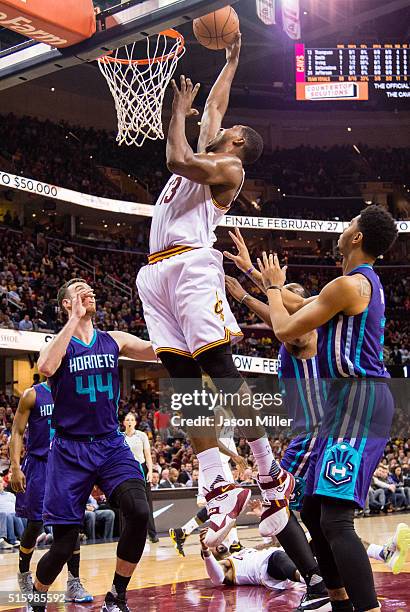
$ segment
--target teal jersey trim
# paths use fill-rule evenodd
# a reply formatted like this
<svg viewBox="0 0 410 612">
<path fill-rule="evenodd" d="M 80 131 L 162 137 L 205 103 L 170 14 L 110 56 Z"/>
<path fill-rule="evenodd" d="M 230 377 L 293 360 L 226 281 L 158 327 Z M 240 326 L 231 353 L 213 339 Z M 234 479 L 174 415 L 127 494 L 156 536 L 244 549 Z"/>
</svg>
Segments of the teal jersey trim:
<svg viewBox="0 0 410 612">
<path fill-rule="evenodd" d="M 366 372 L 360 365 L 360 360 L 362 347 L 364 338 L 365 328 L 367 318 L 369 310 L 366 308 L 362 315 L 359 333 L 359 336 L 356 348 L 355 361 L 355 365 L 360 371 L 365 378 Z"/>
<path fill-rule="evenodd" d="M 333 367 L 331 355 L 331 348 L 333 333 L 333 321 L 332 319 L 329 323 L 327 347 L 327 350 L 328 364 L 330 375 L 332 378 L 336 378 L 335 373 Z"/>
<path fill-rule="evenodd" d="M 49 387 L 47 383 L 44 382 L 40 384 L 49 392 L 51 392 L 51 388 Z"/>
<path fill-rule="evenodd" d="M 84 347 L 89 348 L 90 348 L 95 344 L 97 337 L 97 332 L 95 328 L 94 331 L 93 336 L 89 344 L 85 343 L 81 340 L 78 338 L 74 336 L 72 336 L 72 340 Z"/>
</svg>

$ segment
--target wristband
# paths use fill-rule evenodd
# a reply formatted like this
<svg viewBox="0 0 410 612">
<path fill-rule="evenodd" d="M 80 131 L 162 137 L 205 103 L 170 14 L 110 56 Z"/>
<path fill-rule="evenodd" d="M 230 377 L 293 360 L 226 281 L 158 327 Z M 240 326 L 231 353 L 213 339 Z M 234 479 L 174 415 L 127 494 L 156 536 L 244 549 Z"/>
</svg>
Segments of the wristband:
<svg viewBox="0 0 410 612">
<path fill-rule="evenodd" d="M 270 286 L 266 288 L 266 292 L 267 291 L 271 289 L 276 289 L 280 291 L 282 291 L 282 287 L 281 287 L 277 285 L 270 285 Z"/>
<path fill-rule="evenodd" d="M 255 269 L 256 268 L 252 265 L 245 273 L 245 275 L 249 276 Z"/>
<path fill-rule="evenodd" d="M 241 300 L 239 302 L 240 305 L 242 305 L 244 301 L 248 296 L 249 298 L 249 294 L 247 293 L 245 293 Z"/>
</svg>

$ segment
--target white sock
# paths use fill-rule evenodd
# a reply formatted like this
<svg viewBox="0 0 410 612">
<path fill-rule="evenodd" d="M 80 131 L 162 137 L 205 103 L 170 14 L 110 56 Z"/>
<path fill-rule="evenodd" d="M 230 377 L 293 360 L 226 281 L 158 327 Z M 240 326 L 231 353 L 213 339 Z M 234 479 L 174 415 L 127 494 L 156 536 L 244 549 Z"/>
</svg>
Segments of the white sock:
<svg viewBox="0 0 410 612">
<path fill-rule="evenodd" d="M 182 527 L 185 531 L 186 535 L 189 535 L 195 531 L 198 527 L 199 526 L 197 522 L 195 517 L 193 517 L 184 525 Z"/>
<path fill-rule="evenodd" d="M 263 437 L 259 439 L 251 442 L 248 442 L 252 450 L 254 456 L 257 463 L 260 477 L 266 476 L 277 477 L 281 474 L 281 469 L 278 463 L 275 459 L 269 441 L 267 437 Z"/>
<path fill-rule="evenodd" d="M 219 450 L 216 446 L 196 454 L 199 461 L 199 468 L 201 471 L 204 478 L 206 489 L 211 490 L 213 485 L 216 483 L 226 483 L 226 478 L 225 478 Z"/>
<path fill-rule="evenodd" d="M 379 560 L 384 561 L 384 559 L 381 555 L 381 554 L 383 550 L 383 546 L 375 544 L 370 544 L 367 550 L 367 554 L 369 558 L 371 558 L 381 561 Z"/>
<path fill-rule="evenodd" d="M 223 543 L 229 550 L 229 548 L 234 542 L 238 542 L 239 540 L 237 530 L 237 528 L 235 527 L 231 529 L 231 530 L 223 541 Z"/>
</svg>

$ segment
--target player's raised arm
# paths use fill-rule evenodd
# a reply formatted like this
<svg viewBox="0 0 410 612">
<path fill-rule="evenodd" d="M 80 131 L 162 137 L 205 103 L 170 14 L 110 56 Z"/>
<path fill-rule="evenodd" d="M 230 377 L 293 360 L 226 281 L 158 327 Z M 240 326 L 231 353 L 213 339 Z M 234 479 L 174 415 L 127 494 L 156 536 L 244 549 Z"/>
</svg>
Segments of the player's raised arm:
<svg viewBox="0 0 410 612">
<path fill-rule="evenodd" d="M 207 99 L 201 121 L 201 126 L 197 149 L 198 153 L 204 152 L 207 144 L 213 139 L 220 128 L 228 107 L 230 94 L 232 83 L 238 67 L 241 45 L 241 34 L 238 33 L 233 44 L 226 49 L 226 63 L 213 86 Z"/>
<path fill-rule="evenodd" d="M 172 84 L 174 95 L 172 113 L 167 142 L 167 166 L 170 171 L 200 184 L 221 185 L 234 189 L 239 187 L 243 179 L 242 161 L 233 154 L 219 153 L 206 154 L 206 153 L 195 154 L 186 137 L 185 125 L 187 117 L 197 113 L 192 107 L 199 88 L 198 83 L 194 88 L 190 78 L 181 77 L 179 90 L 174 80 Z M 237 145 L 241 148 L 245 139 L 238 133 Z"/>
<path fill-rule="evenodd" d="M 129 333 L 120 331 L 109 331 L 109 335 L 115 340 L 119 347 L 120 356 L 142 361 L 157 361 L 156 355 L 151 343 Z"/>
<path fill-rule="evenodd" d="M 228 251 L 224 251 L 224 256 L 228 259 L 234 262 L 238 269 L 242 271 L 259 288 L 265 291 L 262 279 L 262 275 L 260 271 L 255 268 L 250 257 L 249 251 L 239 228 L 235 228 L 235 232 L 230 231 L 228 232 L 237 249 L 237 253 L 235 254 Z M 282 291 L 282 296 L 283 304 L 291 315 L 307 304 L 315 300 L 317 296 L 313 296 L 305 298 L 285 288 Z M 258 300 L 250 298 L 246 305 L 266 322 L 265 318 L 266 312 L 264 309 L 256 311 L 251 305 L 250 300 L 253 300 L 253 305 L 264 304 Z M 269 326 L 271 325 L 269 317 Z"/>
<path fill-rule="evenodd" d="M 20 463 L 23 446 L 23 438 L 29 417 L 34 406 L 36 398 L 36 390 L 32 387 L 25 390 L 19 401 L 18 407 L 13 421 L 12 432 L 9 448 L 12 474 L 11 479 L 11 485 L 14 492 L 19 493 L 25 491 L 26 483 L 25 476 L 20 467 Z"/>
<path fill-rule="evenodd" d="M 357 280 L 351 277 L 340 277 L 330 282 L 323 288 L 318 297 L 290 316 L 284 305 L 282 297 L 282 290 L 285 280 L 285 273 L 280 267 L 277 256 L 269 255 L 263 252 L 263 261 L 257 259 L 269 301 L 270 313 L 273 331 L 278 339 L 282 342 L 290 342 L 295 339 L 318 328 L 329 321 L 340 312 L 349 311 L 353 309 L 358 312 L 349 312 L 349 314 L 358 314 L 364 310 L 368 304 L 368 298 L 362 299 L 357 290 Z"/>
</svg>

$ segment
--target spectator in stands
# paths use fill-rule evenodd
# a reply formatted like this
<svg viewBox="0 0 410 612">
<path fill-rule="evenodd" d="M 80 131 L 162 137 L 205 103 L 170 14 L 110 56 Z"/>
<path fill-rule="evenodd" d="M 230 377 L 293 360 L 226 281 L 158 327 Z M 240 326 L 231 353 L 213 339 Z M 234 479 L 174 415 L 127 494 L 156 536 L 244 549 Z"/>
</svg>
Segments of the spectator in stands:
<svg viewBox="0 0 410 612">
<path fill-rule="evenodd" d="M 391 511 L 393 507 L 395 488 L 394 484 L 388 482 L 388 478 L 389 474 L 388 469 L 383 463 L 380 463 L 373 476 L 369 501 L 371 507 L 385 511 Z"/>
<path fill-rule="evenodd" d="M 22 519 L 15 514 L 15 508 L 16 498 L 13 493 L 5 491 L 4 479 L 0 476 L 0 515 L 5 515 L 6 522 L 7 540 L 13 547 L 18 547 L 20 544 L 20 539 L 24 530 L 24 525 Z"/>
<path fill-rule="evenodd" d="M 160 489 L 169 488 L 180 488 L 185 486 L 178 481 L 179 471 L 175 468 L 166 468 L 162 470 L 161 478 L 162 476 L 159 486 Z"/>
<path fill-rule="evenodd" d="M 9 456 L 8 447 L 7 443 L 3 443 L 0 448 L 0 475 L 2 476 L 7 473 L 10 467 L 10 461 Z M 5 427 L 6 428 L 11 425 L 10 424 L 9 422 L 6 422 Z M 5 435 L 4 431 L 7 431 L 7 429 L 3 429 L 3 435 Z"/>
<path fill-rule="evenodd" d="M 167 440 L 169 433 L 168 429 L 170 420 L 170 416 L 166 411 L 166 409 L 163 405 L 160 409 L 155 412 L 154 417 L 154 424 L 155 430 L 159 432 L 161 438 L 164 442 Z"/>
<path fill-rule="evenodd" d="M 410 487 L 404 485 L 404 478 L 402 468 L 401 466 L 397 465 L 391 475 L 391 480 L 396 488 L 395 495 L 399 496 L 398 503 L 396 499 L 397 507 L 403 507 L 407 510 L 410 510 Z"/>
<path fill-rule="evenodd" d="M 114 511 L 106 507 L 99 507 L 107 504 L 99 504 L 94 497 L 90 496 L 87 502 L 84 523 L 85 532 L 88 539 L 95 540 L 96 538 L 96 530 L 101 529 L 103 540 L 113 539 L 113 534 L 115 515 Z"/>
<path fill-rule="evenodd" d="M 158 471 L 154 470 L 153 471 L 151 485 L 151 489 L 154 490 L 158 490 L 159 488 L 160 480 L 160 476 Z"/>
<path fill-rule="evenodd" d="M 33 324 L 28 314 L 25 314 L 23 319 L 19 321 L 19 330 L 22 331 L 33 331 Z"/>
</svg>

